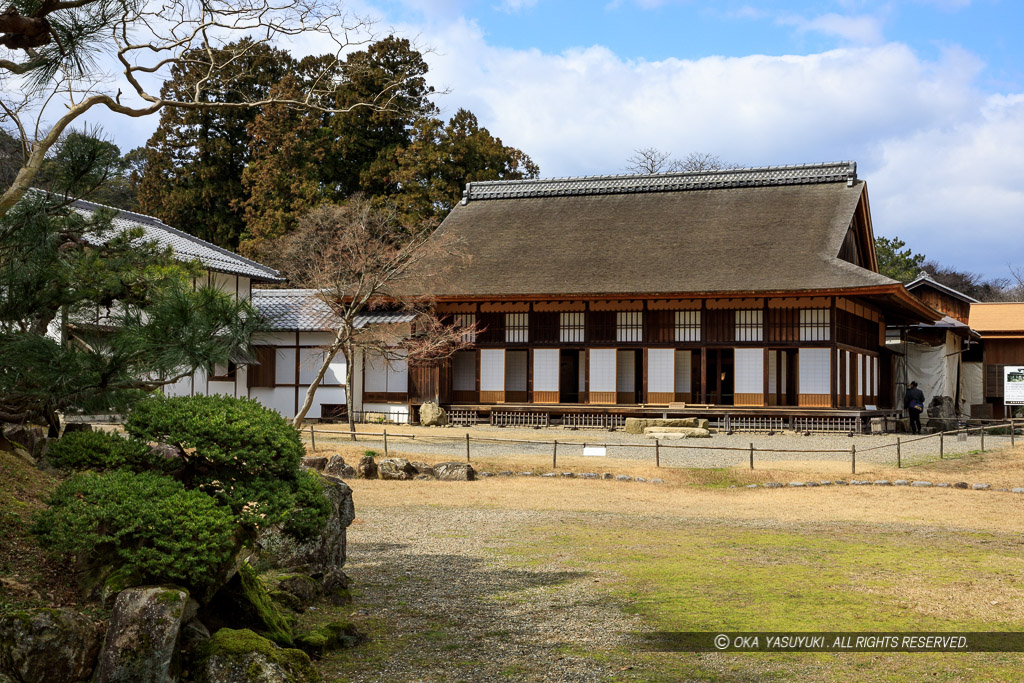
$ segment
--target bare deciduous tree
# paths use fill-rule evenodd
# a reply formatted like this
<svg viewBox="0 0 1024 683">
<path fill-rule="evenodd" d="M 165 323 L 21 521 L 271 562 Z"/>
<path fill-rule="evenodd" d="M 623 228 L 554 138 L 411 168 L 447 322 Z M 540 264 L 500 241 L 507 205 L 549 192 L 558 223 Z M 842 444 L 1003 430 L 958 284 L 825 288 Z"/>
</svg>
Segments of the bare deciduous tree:
<svg viewBox="0 0 1024 683">
<path fill-rule="evenodd" d="M 684 159 L 674 159 L 671 154 L 652 147 L 636 149 L 633 155 L 627 159 L 626 172 L 638 174 L 647 174 L 708 171 L 742 168 L 740 165 L 728 162 L 723 162 L 719 156 L 708 153 L 691 153 Z"/>
<path fill-rule="evenodd" d="M 366 357 L 379 357 L 390 363 L 401 358 L 413 363 L 443 359 L 469 344 L 476 328 L 447 325 L 433 315 L 430 299 L 409 292 L 443 273 L 425 273 L 416 267 L 428 259 L 446 252 L 455 258 L 450 245 L 439 239 L 431 239 L 431 225 L 403 226 L 394 205 L 376 205 L 366 198 L 358 196 L 341 205 L 325 205 L 301 218 L 296 230 L 277 241 L 275 258 L 267 258 L 299 286 L 314 289 L 336 318 L 333 340 L 324 347 L 323 361 L 293 422 L 299 428 L 313 402 L 315 392 L 338 352 L 342 351 L 347 359 L 345 385 L 349 427 L 354 432 L 353 395 L 353 361 L 359 351 Z M 412 323 L 362 324 L 363 315 L 381 310 L 406 312 L 414 319 Z M 431 258 L 433 262 L 449 260 Z"/>
<path fill-rule="evenodd" d="M 32 185 L 49 151 L 71 124 L 97 106 L 128 117 L 148 116 L 166 107 L 197 109 L 259 107 L 273 103 L 325 111 L 346 111 L 358 106 L 386 108 L 399 83 L 389 84 L 373 98 L 339 109 L 328 97 L 333 81 L 344 76 L 340 58 L 349 47 L 370 41 L 369 23 L 349 14 L 332 0 L 50 0 L 14 0 L 0 17 L 0 122 L 20 143 L 18 172 L 0 197 L 0 216 L 7 212 Z M 296 96 L 248 100 L 243 97 L 218 101 L 207 97 L 208 86 L 217 80 L 216 75 L 242 62 L 246 52 L 266 44 L 286 44 L 298 41 L 313 43 L 334 54 L 310 80 L 311 85 Z M 185 96 L 160 92 L 160 84 L 170 72 L 187 67 L 199 75 Z"/>
</svg>

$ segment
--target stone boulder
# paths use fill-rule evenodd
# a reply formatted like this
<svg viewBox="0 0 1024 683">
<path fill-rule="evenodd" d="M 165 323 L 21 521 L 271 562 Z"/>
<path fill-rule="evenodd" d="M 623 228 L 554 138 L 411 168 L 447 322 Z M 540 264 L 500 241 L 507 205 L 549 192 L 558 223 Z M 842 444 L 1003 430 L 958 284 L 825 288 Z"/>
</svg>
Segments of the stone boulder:
<svg viewBox="0 0 1024 683">
<path fill-rule="evenodd" d="M 692 428 L 709 429 L 709 422 L 707 419 L 697 418 L 660 419 L 649 418 L 626 418 L 625 423 L 625 433 L 643 435 L 646 428 L 653 427 Z"/>
<path fill-rule="evenodd" d="M 320 471 L 323 471 L 328 463 L 328 458 L 325 456 L 307 456 L 302 458 L 301 467 L 305 469 Z"/>
<path fill-rule="evenodd" d="M 948 396 L 935 396 L 929 403 L 926 413 L 927 417 L 927 427 L 932 430 L 937 431 L 952 431 L 957 429 L 957 422 L 956 405 L 954 399 Z"/>
<path fill-rule="evenodd" d="M 424 475 L 433 478 L 435 475 L 434 467 L 423 462 L 414 461 L 410 463 L 417 475 Z"/>
<path fill-rule="evenodd" d="M 675 440 L 693 438 L 710 438 L 711 434 L 709 430 L 700 428 L 681 428 L 649 427 L 644 430 L 645 437 L 662 440 Z"/>
<path fill-rule="evenodd" d="M 356 469 L 346 463 L 340 454 L 334 454 L 329 458 L 327 463 L 323 469 L 323 473 L 329 475 L 340 478 L 348 478 L 356 476 Z"/>
<path fill-rule="evenodd" d="M 476 477 L 476 473 L 473 467 L 469 463 L 455 462 L 445 462 L 436 464 L 433 468 L 437 479 L 443 481 L 473 481 Z"/>
<path fill-rule="evenodd" d="M 269 568 L 289 568 L 301 570 L 314 575 L 323 574 L 333 569 L 339 569 L 344 565 L 346 556 L 346 530 L 355 517 L 351 488 L 342 480 L 326 475 L 320 475 L 325 494 L 331 504 L 331 512 L 325 528 L 317 538 L 301 543 L 283 533 L 279 525 L 260 532 L 258 543 L 261 549 L 260 565 Z"/>
<path fill-rule="evenodd" d="M 191 606 L 188 592 L 180 588 L 145 586 L 125 590 L 117 595 L 93 680 L 97 683 L 119 682 L 130 683 L 162 683 L 174 680 L 172 664 L 177 653 L 179 634 L 183 623 L 194 614 L 195 602 Z"/>
<path fill-rule="evenodd" d="M 5 674 L 13 680 L 22 683 L 35 683 L 41 681 L 56 683 L 70 683 L 89 679 L 100 651 L 101 633 L 92 621 L 77 611 L 66 608 L 51 609 L 50 608 L 13 611 L 0 618 L 0 676 Z"/>
<path fill-rule="evenodd" d="M 400 458 L 386 458 L 377 462 L 378 476 L 384 480 L 407 480 L 412 479 L 418 473 L 408 460 Z"/>
<path fill-rule="evenodd" d="M 448 424 L 447 412 L 434 401 L 428 401 L 420 406 L 419 413 L 419 421 L 421 426 L 443 426 Z"/>
<path fill-rule="evenodd" d="M 40 427 L 10 424 L 4 425 L 0 431 L 0 448 L 7 450 L 14 448 L 21 448 L 34 460 L 42 460 L 48 444 L 45 431 Z M 12 448 L 5 448 L 5 443 Z"/>
<path fill-rule="evenodd" d="M 247 629 L 237 630 L 222 627 L 201 648 L 196 662 L 193 666 L 197 680 L 203 683 L 318 683 L 323 680 L 306 653 L 301 650 L 283 648 Z"/>
<path fill-rule="evenodd" d="M 368 455 L 363 455 L 355 469 L 358 476 L 365 479 L 375 479 L 378 475 L 378 467 L 373 457 Z"/>
</svg>

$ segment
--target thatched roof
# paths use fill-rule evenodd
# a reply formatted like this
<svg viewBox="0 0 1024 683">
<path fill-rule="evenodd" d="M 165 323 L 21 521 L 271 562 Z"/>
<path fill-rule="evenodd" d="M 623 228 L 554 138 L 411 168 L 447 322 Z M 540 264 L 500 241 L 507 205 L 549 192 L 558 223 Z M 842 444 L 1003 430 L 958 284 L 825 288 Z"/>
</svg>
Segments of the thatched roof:
<svg viewBox="0 0 1024 683">
<path fill-rule="evenodd" d="M 463 202 L 454 209 L 438 229 L 437 239 L 451 239 L 463 257 L 443 278 L 430 281 L 430 293 L 438 297 L 452 297 L 670 294 L 829 290 L 897 285 L 896 281 L 838 258 L 861 201 L 867 202 L 865 184 L 856 177 L 856 164 L 844 163 L 709 172 L 470 183 Z M 441 263 L 423 263 L 424 272 L 442 272 Z"/>
</svg>

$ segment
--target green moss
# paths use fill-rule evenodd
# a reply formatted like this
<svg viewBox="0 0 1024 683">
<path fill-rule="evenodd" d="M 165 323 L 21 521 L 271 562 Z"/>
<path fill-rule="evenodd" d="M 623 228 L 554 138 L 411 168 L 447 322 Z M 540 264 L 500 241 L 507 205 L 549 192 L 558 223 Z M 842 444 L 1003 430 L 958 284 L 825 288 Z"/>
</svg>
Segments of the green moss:
<svg viewBox="0 0 1024 683">
<path fill-rule="evenodd" d="M 239 578 L 243 593 L 246 599 L 251 605 L 257 618 L 261 623 L 267 635 L 276 642 L 283 645 L 291 645 L 293 641 L 293 635 L 290 622 L 274 602 L 265 584 L 252 566 L 247 563 L 243 563 L 239 570 Z"/>
<path fill-rule="evenodd" d="M 200 660 L 203 661 L 211 657 L 231 658 L 249 655 L 255 653 L 280 666 L 289 674 L 288 683 L 302 683 L 320 681 L 321 677 L 306 653 L 298 649 L 280 648 L 271 641 L 248 629 L 236 629 L 221 628 L 202 646 Z M 250 678 L 254 678 L 259 672 L 257 663 L 252 663 L 250 667 Z"/>
<path fill-rule="evenodd" d="M 305 609 L 301 600 L 291 593 L 281 590 L 276 590 L 269 593 L 272 600 L 278 605 L 286 609 L 296 612 L 301 612 Z"/>
<path fill-rule="evenodd" d="M 361 641 L 362 636 L 351 622 L 345 621 L 337 621 L 322 625 L 311 631 L 296 637 L 295 643 L 305 651 L 318 656 L 326 652 L 339 649 L 353 647 Z"/>
</svg>

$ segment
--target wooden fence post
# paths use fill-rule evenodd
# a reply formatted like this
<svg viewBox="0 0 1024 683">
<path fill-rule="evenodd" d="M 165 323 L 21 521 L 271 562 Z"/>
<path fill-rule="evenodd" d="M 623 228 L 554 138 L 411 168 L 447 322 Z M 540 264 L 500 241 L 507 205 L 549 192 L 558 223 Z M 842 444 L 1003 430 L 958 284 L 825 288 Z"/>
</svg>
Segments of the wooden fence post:
<svg viewBox="0 0 1024 683">
<path fill-rule="evenodd" d="M 944 431 L 940 431 L 940 450 L 939 454 L 940 456 L 940 460 L 944 458 Z"/>
<path fill-rule="evenodd" d="M 897 465 L 898 468 L 901 468 L 901 441 L 900 437 L 897 437 L 896 445 Z"/>
<path fill-rule="evenodd" d="M 385 458 L 388 458 L 388 445 L 387 432 L 385 428 L 383 431 L 383 442 L 384 454 Z"/>
<path fill-rule="evenodd" d="M 1010 424 L 1011 434 L 1010 432 L 1011 447 L 1015 447 L 1015 420 L 1012 416 L 1010 420 Z"/>
<path fill-rule="evenodd" d="M 656 438 L 655 442 L 655 446 L 656 450 L 655 449 L 656 459 L 656 467 L 660 467 L 660 440 Z"/>
<path fill-rule="evenodd" d="M 851 444 L 851 470 L 852 474 L 856 474 L 856 446 Z"/>
<path fill-rule="evenodd" d="M 316 451 L 315 436 L 314 426 L 311 423 L 309 428 L 311 436 L 312 449 L 314 452 Z"/>
<path fill-rule="evenodd" d="M 557 447 L 558 443 L 557 440 L 554 440 L 553 445 L 553 449 L 552 466 L 554 470 L 557 466 Z"/>
<path fill-rule="evenodd" d="M 985 427 L 982 423 L 980 430 L 980 447 L 981 453 L 985 453 L 985 446 L 984 442 L 985 434 Z"/>
<path fill-rule="evenodd" d="M 467 463 L 470 462 L 470 436 L 468 432 L 466 434 L 466 457 Z"/>
<path fill-rule="evenodd" d="M 749 450 L 749 467 L 752 471 L 754 468 L 754 447 L 753 443 L 750 443 Z"/>
</svg>

